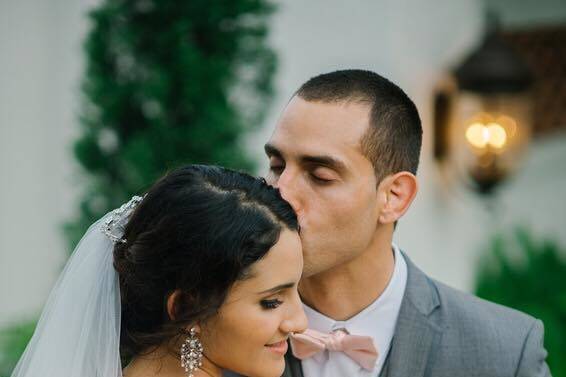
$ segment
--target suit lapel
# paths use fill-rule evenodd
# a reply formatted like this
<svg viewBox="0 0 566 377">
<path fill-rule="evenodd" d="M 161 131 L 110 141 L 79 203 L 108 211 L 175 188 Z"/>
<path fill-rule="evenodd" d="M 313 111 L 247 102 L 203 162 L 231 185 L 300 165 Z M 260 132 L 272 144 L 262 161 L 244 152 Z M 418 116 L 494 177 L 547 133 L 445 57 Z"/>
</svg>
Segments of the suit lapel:
<svg viewBox="0 0 566 377">
<path fill-rule="evenodd" d="M 431 314 L 440 307 L 440 303 L 437 292 L 431 280 L 411 262 L 407 256 L 403 254 L 407 264 L 407 284 L 388 358 L 382 376 L 393 377 L 420 377 L 425 375 L 427 363 L 432 346 L 439 339 L 442 330 L 440 326 L 434 322 Z"/>
</svg>

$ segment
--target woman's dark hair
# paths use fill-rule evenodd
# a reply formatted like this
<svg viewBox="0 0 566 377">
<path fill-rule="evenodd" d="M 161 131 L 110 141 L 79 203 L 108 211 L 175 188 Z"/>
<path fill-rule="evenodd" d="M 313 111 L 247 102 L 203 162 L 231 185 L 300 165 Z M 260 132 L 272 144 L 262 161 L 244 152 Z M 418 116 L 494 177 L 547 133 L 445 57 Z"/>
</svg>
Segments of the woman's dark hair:
<svg viewBox="0 0 566 377">
<path fill-rule="evenodd" d="M 246 278 L 251 265 L 263 258 L 278 239 L 283 228 L 298 230 L 296 215 L 290 205 L 281 198 L 278 190 L 267 185 L 263 179 L 258 179 L 243 173 L 215 166 L 191 165 L 171 172 L 157 182 L 147 193 L 130 218 L 124 232 L 125 243 L 118 243 L 114 250 L 114 265 L 119 275 L 122 311 L 120 344 L 122 358 L 128 359 L 179 335 L 181 329 L 194 322 L 208 318 L 216 313 L 224 301 L 231 286 L 238 280 Z M 174 291 L 180 291 L 175 300 L 173 315 L 169 316 L 167 308 L 168 299 Z"/>
</svg>

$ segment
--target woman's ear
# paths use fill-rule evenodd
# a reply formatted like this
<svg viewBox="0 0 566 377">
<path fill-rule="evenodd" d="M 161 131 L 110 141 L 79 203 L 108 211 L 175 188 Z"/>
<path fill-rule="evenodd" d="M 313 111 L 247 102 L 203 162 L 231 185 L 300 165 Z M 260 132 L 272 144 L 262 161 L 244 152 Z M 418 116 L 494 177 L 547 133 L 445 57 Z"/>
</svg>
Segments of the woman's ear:
<svg viewBox="0 0 566 377">
<path fill-rule="evenodd" d="M 380 198 L 381 209 L 379 215 L 379 222 L 383 224 L 393 223 L 403 216 L 410 206 L 416 196 L 418 189 L 418 183 L 416 177 L 410 172 L 403 171 L 386 177 L 381 182 L 378 187 L 378 194 Z"/>
<path fill-rule="evenodd" d="M 180 289 L 176 289 L 175 291 L 171 293 L 167 299 L 166 307 L 168 316 L 171 320 L 177 320 L 178 309 L 180 304 L 179 300 L 183 299 L 183 293 Z M 201 332 L 201 327 L 199 323 L 197 323 L 190 326 L 190 327 L 184 330 L 188 334 L 191 328 L 195 328 L 197 334 Z"/>
<path fill-rule="evenodd" d="M 176 319 L 177 312 L 178 300 L 181 299 L 182 293 L 180 289 L 176 289 L 176 290 L 168 296 L 166 307 L 167 305 L 167 313 L 169 317 L 172 321 Z"/>
</svg>

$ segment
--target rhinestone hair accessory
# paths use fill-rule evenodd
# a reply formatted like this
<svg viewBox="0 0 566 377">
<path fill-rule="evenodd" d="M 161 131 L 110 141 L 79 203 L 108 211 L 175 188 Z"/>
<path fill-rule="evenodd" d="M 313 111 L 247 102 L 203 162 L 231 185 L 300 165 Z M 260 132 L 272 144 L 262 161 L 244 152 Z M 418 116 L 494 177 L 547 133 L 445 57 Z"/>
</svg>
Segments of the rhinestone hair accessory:
<svg viewBox="0 0 566 377">
<path fill-rule="evenodd" d="M 124 204 L 120 207 L 112 211 L 110 216 L 105 220 L 101 227 L 101 231 L 114 243 L 127 243 L 126 239 L 122 237 L 127 221 L 132 212 L 143 199 L 141 196 L 134 196 L 131 200 Z"/>
</svg>

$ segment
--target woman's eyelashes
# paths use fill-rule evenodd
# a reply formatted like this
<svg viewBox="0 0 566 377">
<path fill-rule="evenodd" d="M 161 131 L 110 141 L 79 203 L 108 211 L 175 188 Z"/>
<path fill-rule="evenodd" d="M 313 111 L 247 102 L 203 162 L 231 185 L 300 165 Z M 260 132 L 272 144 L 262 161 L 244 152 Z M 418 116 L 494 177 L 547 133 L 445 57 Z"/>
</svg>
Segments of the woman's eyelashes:
<svg viewBox="0 0 566 377">
<path fill-rule="evenodd" d="M 260 305 L 265 309 L 272 310 L 270 309 L 275 309 L 280 306 L 283 302 L 281 300 L 277 299 L 266 299 L 260 301 Z"/>
</svg>

